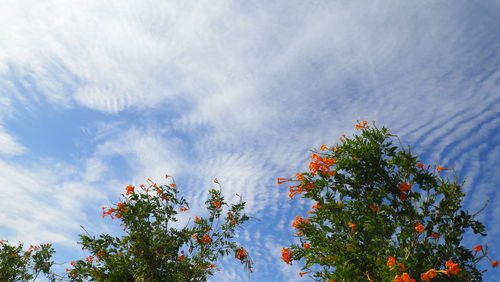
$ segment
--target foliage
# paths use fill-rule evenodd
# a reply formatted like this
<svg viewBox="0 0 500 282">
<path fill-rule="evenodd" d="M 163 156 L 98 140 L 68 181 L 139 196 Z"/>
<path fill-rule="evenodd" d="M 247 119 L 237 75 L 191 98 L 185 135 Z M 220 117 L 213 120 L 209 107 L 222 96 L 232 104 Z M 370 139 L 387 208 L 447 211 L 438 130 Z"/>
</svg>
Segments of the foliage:
<svg viewBox="0 0 500 282">
<path fill-rule="evenodd" d="M 24 244 L 20 243 L 16 246 L 11 245 L 6 241 L 0 239 L 0 281 L 27 281 L 32 279 L 35 280 L 41 272 L 51 281 L 55 281 L 55 274 L 51 273 L 51 268 L 54 264 L 52 257 L 54 250 L 50 244 L 45 244 L 38 246 L 31 245 L 27 250 L 22 249 Z"/>
<path fill-rule="evenodd" d="M 81 245 L 91 254 L 86 259 L 71 262 L 73 269 L 67 269 L 69 278 L 74 281 L 83 281 L 90 279 L 97 281 L 205 281 L 217 269 L 215 264 L 219 256 L 233 255 L 251 271 L 252 262 L 246 250 L 234 241 L 235 229 L 250 218 L 242 213 L 245 203 L 241 200 L 235 204 L 227 204 L 219 189 L 211 189 L 209 198 L 205 203 L 209 213 L 208 218 L 196 217 L 193 223 L 182 227 L 178 222 L 178 213 L 187 211 L 189 206 L 186 200 L 178 195 L 179 191 L 171 176 L 166 175 L 173 181 L 169 184 L 160 186 L 148 179 L 147 185 L 140 185 L 139 189 L 130 185 L 126 187 L 126 193 L 122 195 L 123 201 L 113 207 L 103 208 L 103 217 L 109 216 L 120 221 L 126 234 L 120 238 L 105 234 L 99 236 L 81 235 Z M 227 207 L 226 216 L 223 216 L 223 207 Z M 216 178 L 215 183 L 219 184 Z"/>
<path fill-rule="evenodd" d="M 299 173 L 292 179 L 278 178 L 278 184 L 290 181 L 298 184 L 290 186 L 290 199 L 299 193 L 304 198 L 316 201 L 306 219 L 298 215 L 292 225 L 297 229 L 298 243 L 282 250 L 282 259 L 290 264 L 294 261 L 304 261 L 302 275 L 309 273 L 317 280 L 354 281 L 411 281 L 415 278 L 420 281 L 481 281 L 482 273 L 475 264 L 487 255 L 484 251 L 480 254 L 461 245 L 463 234 L 470 229 L 475 233 L 485 236 L 485 226 L 472 215 L 462 209 L 461 201 L 465 195 L 456 175 L 452 180 L 439 176 L 447 169 L 439 166 L 435 169 L 423 164 L 410 150 L 394 143 L 397 138 L 386 128 L 369 127 L 365 121 L 355 126 L 362 132 L 352 137 L 341 137 L 339 145 L 329 148 L 324 145 L 312 154 L 308 172 Z M 499 264 L 488 257 L 494 266 Z"/>
</svg>

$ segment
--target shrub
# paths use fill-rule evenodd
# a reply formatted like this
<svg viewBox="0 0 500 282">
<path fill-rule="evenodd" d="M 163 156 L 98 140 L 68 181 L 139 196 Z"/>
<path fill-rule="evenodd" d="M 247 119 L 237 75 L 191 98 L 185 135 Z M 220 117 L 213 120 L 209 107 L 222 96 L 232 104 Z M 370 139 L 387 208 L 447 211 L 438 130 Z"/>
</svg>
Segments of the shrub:
<svg viewBox="0 0 500 282">
<path fill-rule="evenodd" d="M 473 251 L 461 245 L 462 236 L 468 229 L 485 237 L 485 226 L 470 213 L 461 209 L 463 196 L 462 185 L 456 176 L 451 179 L 440 177 L 444 173 L 449 173 L 451 169 L 423 164 L 409 149 L 394 143 L 399 139 L 386 128 L 369 127 L 365 121 L 355 126 L 361 132 L 351 137 L 341 136 L 340 143 L 332 147 L 323 146 L 312 154 L 308 172 L 296 174 L 294 178 L 278 178 L 278 184 L 289 182 L 296 184 L 289 187 L 290 199 L 297 195 L 315 201 L 306 219 L 298 215 L 292 224 L 297 231 L 298 243 L 282 250 L 282 259 L 289 264 L 295 261 L 304 261 L 302 275 L 310 273 L 315 279 L 341 281 L 413 281 L 417 280 L 428 281 L 481 281 L 482 273 L 475 264 L 487 255 L 484 249 Z M 488 257 L 494 266 L 499 264 Z"/>
</svg>

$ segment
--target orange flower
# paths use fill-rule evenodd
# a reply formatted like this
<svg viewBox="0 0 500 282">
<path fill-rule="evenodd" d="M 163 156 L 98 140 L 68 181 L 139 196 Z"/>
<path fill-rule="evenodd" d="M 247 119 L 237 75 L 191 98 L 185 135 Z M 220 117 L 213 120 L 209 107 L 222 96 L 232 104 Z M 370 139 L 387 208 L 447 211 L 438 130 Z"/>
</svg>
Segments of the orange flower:
<svg viewBox="0 0 500 282">
<path fill-rule="evenodd" d="M 211 264 L 204 267 L 206 269 L 210 268 L 214 268 L 216 266 L 212 264 Z"/>
<path fill-rule="evenodd" d="M 183 260 L 185 256 L 184 255 L 180 255 L 179 257 L 178 255 L 178 260 L 180 261 L 184 261 Z"/>
<path fill-rule="evenodd" d="M 240 260 L 244 260 L 247 256 L 247 251 L 242 248 L 241 248 L 237 250 L 235 257 Z"/>
<path fill-rule="evenodd" d="M 221 203 L 217 201 L 213 201 L 213 203 L 215 207 L 216 209 L 217 207 L 217 209 L 221 207 Z"/>
<path fill-rule="evenodd" d="M 374 207 L 376 206 L 370 205 L 369 208 L 370 209 L 373 211 L 378 213 L 378 208 Z"/>
<path fill-rule="evenodd" d="M 399 271 L 402 272 L 406 270 L 406 267 L 401 263 L 397 263 Z"/>
<path fill-rule="evenodd" d="M 94 257 L 92 256 L 88 256 L 87 258 L 86 256 L 86 261 L 90 263 L 92 263 L 94 259 Z"/>
<path fill-rule="evenodd" d="M 308 243 L 304 243 L 303 245 L 304 249 L 309 249 L 310 248 L 310 244 Z"/>
<path fill-rule="evenodd" d="M 415 167 L 423 169 L 424 165 L 423 163 L 420 163 Z"/>
<path fill-rule="evenodd" d="M 205 234 L 201 241 L 204 243 L 211 243 L 212 240 L 210 236 L 206 234 Z"/>
<path fill-rule="evenodd" d="M 498 268 L 499 262 L 500 261 L 491 261 L 492 265 L 492 267 L 496 268 L 497 266 Z"/>
<path fill-rule="evenodd" d="M 343 143 L 345 143 L 346 142 L 344 138 L 340 137 L 339 140 Z"/>
<path fill-rule="evenodd" d="M 296 216 L 296 218 L 294 222 L 293 221 L 292 226 L 296 228 L 297 229 L 301 229 L 304 227 L 300 225 L 307 224 L 309 220 L 305 220 L 299 216 Z"/>
<path fill-rule="evenodd" d="M 311 154 L 310 158 L 317 161 L 321 161 L 322 159 L 318 154 L 314 153 L 312 154 Z"/>
<path fill-rule="evenodd" d="M 415 282 L 415 279 L 411 279 L 411 278 L 408 273 L 403 273 L 400 277 L 398 276 L 395 277 L 394 282 Z"/>
<path fill-rule="evenodd" d="M 438 167 L 437 166 L 436 170 L 439 174 L 442 170 L 449 170 L 449 169 L 441 167 L 439 164 Z"/>
<path fill-rule="evenodd" d="M 188 211 L 188 208 L 184 207 L 180 207 L 180 209 L 179 209 L 181 212 Z"/>
<path fill-rule="evenodd" d="M 389 268 L 393 268 L 394 267 L 396 263 L 396 259 L 393 257 L 391 256 L 388 258 L 387 265 Z"/>
<path fill-rule="evenodd" d="M 404 182 L 398 185 L 398 189 L 402 192 L 406 192 L 411 190 L 412 186 L 412 185 L 406 182 Z"/>
<path fill-rule="evenodd" d="M 297 180 L 301 181 L 304 180 L 304 176 L 302 174 L 298 173 L 294 176 L 296 176 Z"/>
<path fill-rule="evenodd" d="M 128 194 L 134 193 L 134 186 L 130 185 L 129 184 L 126 188 L 126 195 L 130 195 Z"/>
<path fill-rule="evenodd" d="M 366 128 L 366 127 L 359 124 L 356 124 L 355 127 L 357 129 L 361 129 Z"/>
<path fill-rule="evenodd" d="M 176 184 L 175 183 L 172 183 L 168 185 L 171 186 L 173 188 L 177 187 L 176 186 Z"/>
<path fill-rule="evenodd" d="M 476 253 L 483 250 L 482 245 L 478 245 L 474 247 L 474 250 Z"/>
<path fill-rule="evenodd" d="M 310 183 L 303 183 L 298 186 L 290 186 L 289 188 L 290 194 L 289 192 L 289 197 L 292 199 L 297 194 L 301 193 L 306 192 L 314 188 L 314 184 L 309 182 Z"/>
<path fill-rule="evenodd" d="M 197 216 L 195 216 L 194 220 L 195 222 L 199 222 L 202 220 Z"/>
<path fill-rule="evenodd" d="M 328 147 L 327 146 L 323 144 L 323 145 L 320 146 L 320 150 L 323 151 L 328 149 Z"/>
<path fill-rule="evenodd" d="M 354 233 L 355 227 L 356 225 L 354 223 L 350 222 L 349 221 L 348 225 L 351 229 L 351 233 Z"/>
<path fill-rule="evenodd" d="M 419 234 L 420 232 L 420 234 L 424 232 L 425 229 L 423 225 L 419 223 L 416 223 L 415 231 L 416 230 Z"/>
<path fill-rule="evenodd" d="M 117 204 L 117 209 L 123 212 L 126 210 L 126 204 L 127 203 L 121 202 Z"/>
<path fill-rule="evenodd" d="M 439 233 L 435 232 L 432 232 L 431 237 L 435 238 L 433 239 L 438 239 L 440 237 Z"/>
<path fill-rule="evenodd" d="M 289 181 L 289 179 L 282 178 L 278 178 L 277 181 L 278 185 L 282 184 Z"/>
<path fill-rule="evenodd" d="M 302 278 L 303 276 L 304 275 L 310 273 L 310 271 L 308 272 L 300 272 L 299 274 Z"/>
<path fill-rule="evenodd" d="M 401 201 L 402 200 L 403 201 L 407 199 L 407 194 L 405 193 L 400 193 L 399 197 Z"/>
<path fill-rule="evenodd" d="M 286 248 L 282 248 L 281 252 L 281 254 L 282 252 L 281 257 L 284 262 L 288 264 L 291 264 L 291 261 L 292 257 L 291 259 L 292 254 L 291 250 L 290 250 Z"/>
<path fill-rule="evenodd" d="M 317 209 L 321 207 L 320 202 L 316 202 L 318 203 L 314 205 L 310 208 L 314 209 Z"/>
<path fill-rule="evenodd" d="M 430 280 L 431 279 L 437 276 L 437 274 L 435 270 L 433 269 L 431 269 L 426 272 L 427 273 L 422 273 L 421 276 L 422 281 L 429 282 Z"/>
<path fill-rule="evenodd" d="M 462 269 L 460 269 L 458 264 L 456 263 L 454 263 L 450 260 L 449 259 L 446 263 L 446 265 L 448 269 L 446 271 L 452 274 L 456 275 Z"/>
</svg>

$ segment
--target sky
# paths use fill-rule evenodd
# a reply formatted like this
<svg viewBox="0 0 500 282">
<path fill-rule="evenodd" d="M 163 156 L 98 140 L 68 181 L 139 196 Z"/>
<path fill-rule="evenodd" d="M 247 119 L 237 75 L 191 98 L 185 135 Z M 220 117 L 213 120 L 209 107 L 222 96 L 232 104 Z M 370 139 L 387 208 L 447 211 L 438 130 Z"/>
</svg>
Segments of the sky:
<svg viewBox="0 0 500 282">
<path fill-rule="evenodd" d="M 294 242 L 291 223 L 296 215 L 307 210 L 311 204 L 304 200 L 289 200 L 286 186 L 278 186 L 275 179 L 306 170 L 311 149 L 336 143 L 341 134 L 353 134 L 356 120 L 376 121 L 377 125 L 389 127 L 427 163 L 453 168 L 462 180 L 466 178 L 464 208 L 474 213 L 489 199 L 489 206 L 478 216 L 487 226 L 488 237 L 464 236 L 464 246 L 489 243 L 491 256 L 500 260 L 500 225 L 497 218 L 500 213 L 500 135 L 500 18 L 500 2 L 492 0 L 470 1 L 240 1 L 81 0 L 69 1 L 1 0 L 0 8 L 0 239 L 36 243 L 52 242 L 57 250 L 56 259 L 64 269 L 69 260 L 85 256 L 77 242 L 83 226 L 92 234 L 115 232 L 112 221 L 101 219 L 101 207 L 116 203 L 127 184 L 140 185 L 149 177 L 159 182 L 166 173 L 173 175 L 192 207 L 188 215 L 195 216 L 217 176 L 227 200 L 236 200 L 235 192 L 241 194 L 247 203 L 247 212 L 252 218 L 238 236 L 255 260 L 255 273 L 247 274 L 240 265 L 228 259 L 221 260 L 222 268 L 211 281 L 311 281 L 308 277 L 299 278 L 300 264 L 288 266 L 280 258 L 280 249 Z M 484 281 L 490 281 L 499 273 L 484 262 L 481 266 L 488 270 Z"/>
</svg>

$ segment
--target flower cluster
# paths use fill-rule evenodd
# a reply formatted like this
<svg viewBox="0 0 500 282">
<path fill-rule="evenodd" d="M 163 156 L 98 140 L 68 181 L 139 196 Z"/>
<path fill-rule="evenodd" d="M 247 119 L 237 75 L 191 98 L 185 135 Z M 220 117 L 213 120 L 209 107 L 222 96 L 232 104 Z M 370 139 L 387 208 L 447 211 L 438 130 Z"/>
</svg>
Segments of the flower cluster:
<svg viewBox="0 0 500 282">
<path fill-rule="evenodd" d="M 389 281 L 415 281 L 414 276 L 425 282 L 439 276 L 445 277 L 453 275 L 459 280 L 479 280 L 483 274 L 476 268 L 476 262 L 481 258 L 476 258 L 460 244 L 465 229 L 471 229 L 474 233 L 484 235 L 485 226 L 467 212 L 461 210 L 461 200 L 465 196 L 457 179 L 452 182 L 439 174 L 452 169 L 438 165 L 432 170 L 410 151 L 405 149 L 400 140 L 394 141 L 398 136 L 390 133 L 389 129 L 369 126 L 365 120 L 355 125 L 359 132 L 352 137 L 342 136 L 339 143 L 330 146 L 324 145 L 312 153 L 308 171 L 295 174 L 294 178 L 278 178 L 278 183 L 295 182 L 289 189 L 289 196 L 292 200 L 297 194 L 302 194 L 302 198 L 316 202 L 307 213 L 310 217 L 306 219 L 296 215 L 292 225 L 297 231 L 298 243 L 281 250 L 281 259 L 289 265 L 294 261 L 304 261 L 305 265 L 300 275 L 311 273 L 316 280 L 329 281 Z M 442 266 L 435 263 L 439 261 L 446 262 L 444 269 L 439 270 Z M 380 260 L 388 254 L 394 254 L 386 261 Z M 494 267 L 500 263 L 488 257 Z M 476 247 L 476 253 L 482 252 L 482 248 Z"/>
<path fill-rule="evenodd" d="M 134 186 L 129 184 L 122 195 L 123 199 L 115 205 L 102 208 L 102 216 L 120 220 L 125 234 L 120 238 L 104 234 L 98 237 L 88 235 L 81 235 L 83 249 L 91 253 L 83 260 L 73 261 L 67 271 L 67 277 L 73 281 L 94 280 L 130 281 L 135 280 L 160 281 L 168 280 L 181 281 L 205 280 L 217 270 L 214 263 L 220 255 L 226 255 L 233 251 L 236 259 L 246 265 L 247 270 L 251 271 L 252 261 L 246 249 L 238 245 L 234 240 L 235 228 L 249 219 L 243 212 L 245 204 L 239 195 L 240 201 L 234 204 L 226 203 L 221 193 L 220 183 L 216 178 L 214 182 L 220 189 L 209 189 L 210 197 L 206 202 L 208 217 L 195 216 L 193 224 L 182 228 L 174 228 L 172 222 L 177 221 L 178 212 L 189 212 L 189 204 L 184 198 L 178 196 L 179 191 L 173 177 L 167 174 L 165 178 L 171 182 L 161 186 L 148 177 L 145 185 Z M 227 216 L 224 218 L 222 211 L 227 206 Z"/>
</svg>

